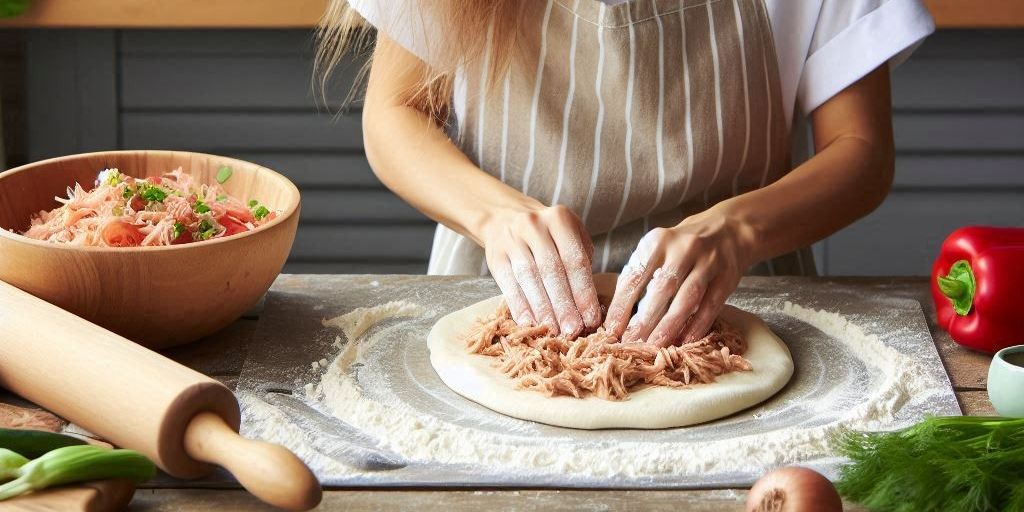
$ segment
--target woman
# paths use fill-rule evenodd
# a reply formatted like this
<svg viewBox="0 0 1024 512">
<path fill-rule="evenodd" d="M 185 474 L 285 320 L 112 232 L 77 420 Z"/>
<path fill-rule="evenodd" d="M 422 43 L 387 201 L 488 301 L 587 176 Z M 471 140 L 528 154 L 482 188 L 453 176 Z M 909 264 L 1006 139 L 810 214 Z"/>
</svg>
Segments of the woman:
<svg viewBox="0 0 1024 512">
<path fill-rule="evenodd" d="M 627 341 L 645 340 L 662 345 L 702 338 L 744 273 L 812 274 L 815 266 L 808 246 L 875 209 L 889 192 L 894 163 L 888 70 L 934 29 L 931 18 L 919 0 L 352 0 L 334 0 L 321 29 L 320 65 L 328 70 L 361 41 L 366 21 L 377 30 L 363 113 L 365 149 L 376 174 L 393 191 L 439 223 L 428 269 L 433 274 L 493 274 L 519 324 L 545 323 L 553 332 L 574 335 L 603 323 L 591 272 L 621 271 L 603 326 Z M 813 128 L 814 156 L 794 168 L 789 158 L 793 136 L 808 118 Z"/>
</svg>

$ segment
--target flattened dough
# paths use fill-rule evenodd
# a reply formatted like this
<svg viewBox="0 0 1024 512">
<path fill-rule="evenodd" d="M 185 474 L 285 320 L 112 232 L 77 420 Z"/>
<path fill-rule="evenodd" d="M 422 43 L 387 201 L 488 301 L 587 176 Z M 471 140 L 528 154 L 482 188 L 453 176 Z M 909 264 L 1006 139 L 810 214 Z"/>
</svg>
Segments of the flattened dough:
<svg viewBox="0 0 1024 512">
<path fill-rule="evenodd" d="M 757 316 L 727 305 L 720 316 L 742 332 L 748 344 L 745 356 L 754 369 L 748 372 L 732 372 L 719 377 L 713 384 L 699 384 L 683 388 L 654 386 L 632 391 L 626 401 L 608 401 L 592 396 L 581 399 L 563 396 L 551 397 L 539 392 L 517 388 L 516 382 L 492 366 L 494 358 L 468 353 L 463 338 L 477 318 L 492 314 L 502 301 L 500 296 L 485 300 L 445 316 L 434 325 L 428 337 L 431 364 L 443 382 L 458 394 L 500 413 L 517 418 L 558 426 L 582 429 L 623 428 L 653 429 L 685 426 L 719 419 L 768 399 L 785 386 L 793 374 L 793 362 L 787 347 Z M 603 274 L 594 277 L 600 295 L 609 296 L 614 288 L 615 275 Z"/>
</svg>

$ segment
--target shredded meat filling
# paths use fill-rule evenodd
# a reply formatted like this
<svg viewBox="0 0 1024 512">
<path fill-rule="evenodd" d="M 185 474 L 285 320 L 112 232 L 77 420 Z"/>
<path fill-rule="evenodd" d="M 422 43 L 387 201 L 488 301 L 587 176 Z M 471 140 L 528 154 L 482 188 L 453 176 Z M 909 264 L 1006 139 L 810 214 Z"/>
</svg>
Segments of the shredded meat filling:
<svg viewBox="0 0 1024 512">
<path fill-rule="evenodd" d="M 494 314 L 478 320 L 466 339 L 469 352 L 495 358 L 495 366 L 510 378 L 516 379 L 520 387 L 545 393 L 550 396 L 570 396 L 582 398 L 592 395 L 607 400 L 625 400 L 631 391 L 643 386 L 680 387 L 714 382 L 716 377 L 734 371 L 749 371 L 753 368 L 743 356 L 747 345 L 738 330 L 720 319 L 716 321 L 710 333 L 699 341 L 662 348 L 642 342 L 624 343 L 601 328 L 591 334 L 572 339 L 561 336 L 550 336 L 545 326 L 520 327 L 512 319 L 504 302 Z"/>
</svg>

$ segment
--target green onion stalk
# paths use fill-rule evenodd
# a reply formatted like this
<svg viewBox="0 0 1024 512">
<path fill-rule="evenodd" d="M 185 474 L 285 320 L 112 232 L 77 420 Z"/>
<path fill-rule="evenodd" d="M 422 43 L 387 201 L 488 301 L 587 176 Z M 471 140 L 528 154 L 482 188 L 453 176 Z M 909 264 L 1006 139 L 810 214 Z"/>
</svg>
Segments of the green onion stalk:
<svg viewBox="0 0 1024 512">
<path fill-rule="evenodd" d="M 64 484 L 88 481 L 112 479 L 128 479 L 138 483 L 151 479 L 157 473 L 154 464 L 142 454 L 131 450 L 106 448 L 92 445 L 81 445 L 59 448 L 49 452 L 36 459 L 24 463 L 15 469 L 12 475 L 14 479 L 0 486 L 0 501 L 15 497 L 26 493 Z"/>
<path fill-rule="evenodd" d="M 20 468 L 30 461 L 29 459 L 11 450 L 0 448 L 0 482 L 4 482 L 18 477 Z"/>
<path fill-rule="evenodd" d="M 844 497 L 875 511 L 911 512 L 930 510 L 957 511 L 1024 511 L 1024 418 L 1017 419 L 996 417 L 963 416 L 959 417 L 931 417 L 906 429 L 885 433 L 845 432 L 839 435 L 840 453 L 852 461 L 842 468 L 837 488 Z"/>
</svg>

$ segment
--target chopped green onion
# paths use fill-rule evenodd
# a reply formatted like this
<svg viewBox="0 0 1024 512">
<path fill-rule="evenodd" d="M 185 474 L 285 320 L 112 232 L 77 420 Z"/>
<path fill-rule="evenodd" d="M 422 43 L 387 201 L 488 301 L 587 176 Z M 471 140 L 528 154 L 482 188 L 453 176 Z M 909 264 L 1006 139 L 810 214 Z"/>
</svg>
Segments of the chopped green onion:
<svg viewBox="0 0 1024 512">
<path fill-rule="evenodd" d="M 252 213 L 256 220 L 262 220 L 270 214 L 270 210 L 264 206 L 260 204 L 257 200 L 253 199 L 248 202 L 248 205 Z"/>
<path fill-rule="evenodd" d="M 197 199 L 193 207 L 194 213 L 200 214 L 207 213 L 211 211 L 210 207 L 204 203 L 201 199 Z"/>
<path fill-rule="evenodd" d="M 122 196 L 125 200 L 129 200 L 135 195 L 135 191 L 136 190 L 131 187 L 126 185 L 126 186 L 122 194 Z"/>
<path fill-rule="evenodd" d="M 19 467 L 15 479 L 0 486 L 0 501 L 53 486 L 78 482 L 124 478 L 139 483 L 149 480 L 155 475 L 156 469 L 153 463 L 140 453 L 131 450 L 119 449 L 114 450 L 92 445 L 81 445 L 55 449 Z"/>
<path fill-rule="evenodd" d="M 144 184 L 139 189 L 139 195 L 145 200 L 149 202 L 162 202 L 168 197 L 168 192 L 161 187 L 156 185 Z"/>
<path fill-rule="evenodd" d="M 270 210 L 264 206 L 261 205 L 253 210 L 253 214 L 256 220 L 262 220 L 270 214 Z"/>
<path fill-rule="evenodd" d="M 227 195 L 223 194 L 216 196 L 216 202 L 221 203 L 226 201 L 228 197 Z"/>
<path fill-rule="evenodd" d="M 201 241 L 211 239 L 216 233 L 216 227 L 211 223 L 205 219 L 200 222 L 197 230 L 194 235 L 194 239 Z"/>
<path fill-rule="evenodd" d="M 116 186 L 121 183 L 121 173 L 116 169 L 106 169 L 100 173 L 102 183 L 111 186 Z"/>
<path fill-rule="evenodd" d="M 173 235 L 172 239 L 176 239 L 182 235 L 186 231 L 186 227 L 182 222 L 177 222 L 174 224 Z"/>
<path fill-rule="evenodd" d="M 223 184 L 231 178 L 233 172 L 231 167 L 225 166 L 221 166 L 218 171 L 216 177 L 217 183 Z"/>
</svg>

